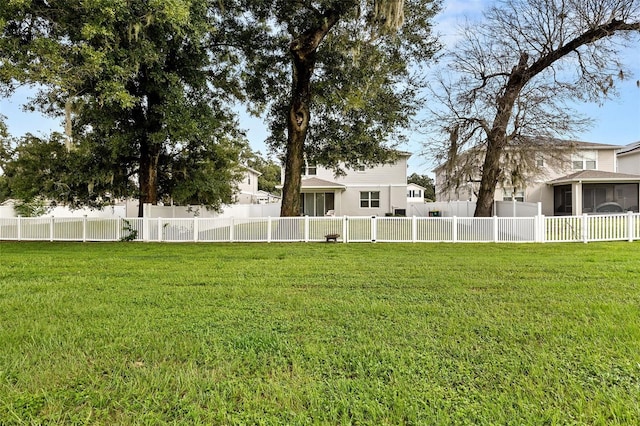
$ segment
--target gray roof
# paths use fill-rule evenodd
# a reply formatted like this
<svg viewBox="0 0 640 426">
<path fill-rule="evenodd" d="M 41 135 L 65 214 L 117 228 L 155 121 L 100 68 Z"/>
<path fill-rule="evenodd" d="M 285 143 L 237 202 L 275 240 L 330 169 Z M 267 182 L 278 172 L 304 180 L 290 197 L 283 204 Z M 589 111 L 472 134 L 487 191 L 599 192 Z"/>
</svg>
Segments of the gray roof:
<svg viewBox="0 0 640 426">
<path fill-rule="evenodd" d="M 638 141 L 625 146 L 618 152 L 618 155 L 624 155 L 629 154 L 636 151 L 640 151 L 640 141 Z"/>
<path fill-rule="evenodd" d="M 596 143 L 579 141 L 566 141 L 567 144 L 573 144 L 576 148 L 583 149 L 593 149 L 598 150 L 603 149 L 601 150 L 608 149 L 619 149 L 624 147 L 620 145 L 613 145 L 600 143 Z M 563 141 L 557 141 L 559 145 L 563 143 Z"/>
<path fill-rule="evenodd" d="M 568 183 L 581 181 L 596 182 L 610 182 L 614 181 L 635 182 L 640 182 L 640 175 L 622 173 L 618 173 L 594 170 L 582 170 L 553 180 L 547 183 L 555 185 L 563 183 Z"/>
<path fill-rule="evenodd" d="M 338 183 L 325 180 L 313 177 L 311 178 L 303 179 L 301 182 L 301 189 L 345 189 L 346 187 Z"/>
</svg>

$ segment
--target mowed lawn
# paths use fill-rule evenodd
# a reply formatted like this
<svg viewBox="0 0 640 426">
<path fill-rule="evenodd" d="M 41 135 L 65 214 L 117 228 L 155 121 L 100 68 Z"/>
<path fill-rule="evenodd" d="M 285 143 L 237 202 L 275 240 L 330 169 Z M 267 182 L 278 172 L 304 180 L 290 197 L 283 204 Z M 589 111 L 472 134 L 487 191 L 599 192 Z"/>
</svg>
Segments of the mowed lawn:
<svg viewBox="0 0 640 426">
<path fill-rule="evenodd" d="M 377 425 L 420 424 L 638 424 L 640 420 L 640 243 L 540 244 L 159 244 L 125 243 L 6 243 L 0 243 L 0 424 L 366 424 Z"/>
</svg>

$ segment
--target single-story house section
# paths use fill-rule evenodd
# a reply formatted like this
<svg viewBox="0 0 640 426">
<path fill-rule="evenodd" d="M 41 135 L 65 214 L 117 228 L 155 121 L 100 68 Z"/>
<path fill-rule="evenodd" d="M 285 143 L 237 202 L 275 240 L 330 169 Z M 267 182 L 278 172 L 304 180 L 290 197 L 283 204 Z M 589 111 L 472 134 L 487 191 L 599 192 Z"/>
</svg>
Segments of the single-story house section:
<svg viewBox="0 0 640 426">
<path fill-rule="evenodd" d="M 629 211 L 638 212 L 640 195 L 640 175 L 608 172 L 595 170 L 583 170 L 553 180 L 547 183 L 553 188 L 554 210 L 554 215 L 574 215 L 624 212 Z"/>
<path fill-rule="evenodd" d="M 424 203 L 424 196 L 426 188 L 423 187 L 414 183 L 407 183 L 407 203 Z"/>
</svg>

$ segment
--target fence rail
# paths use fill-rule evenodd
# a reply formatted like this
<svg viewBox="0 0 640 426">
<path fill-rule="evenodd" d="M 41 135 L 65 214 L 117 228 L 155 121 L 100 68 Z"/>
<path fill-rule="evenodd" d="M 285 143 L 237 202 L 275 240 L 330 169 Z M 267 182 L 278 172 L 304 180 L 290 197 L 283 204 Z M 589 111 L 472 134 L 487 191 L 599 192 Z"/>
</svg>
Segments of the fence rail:
<svg viewBox="0 0 640 426">
<path fill-rule="evenodd" d="M 226 218 L 126 218 L 0 218 L 0 240 L 33 241 L 109 241 L 184 242 L 304 242 L 325 241 L 327 234 L 339 234 L 338 242 L 349 242 L 579 242 L 624 240 L 629 241 L 640 240 L 640 214 L 630 212 L 625 214 L 554 217 L 503 217 L 481 218 L 455 217 L 335 217 L 244 218 L 240 219 Z"/>
</svg>

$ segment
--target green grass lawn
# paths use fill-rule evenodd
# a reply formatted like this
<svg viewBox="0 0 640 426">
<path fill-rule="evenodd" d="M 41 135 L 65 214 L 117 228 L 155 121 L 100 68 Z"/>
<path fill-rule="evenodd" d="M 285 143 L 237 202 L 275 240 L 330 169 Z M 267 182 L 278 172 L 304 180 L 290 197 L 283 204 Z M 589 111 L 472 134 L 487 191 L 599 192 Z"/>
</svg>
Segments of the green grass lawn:
<svg viewBox="0 0 640 426">
<path fill-rule="evenodd" d="M 0 424 L 390 424 L 637 424 L 640 420 L 640 242 L 576 244 L 260 244 L 0 243 Z"/>
</svg>

